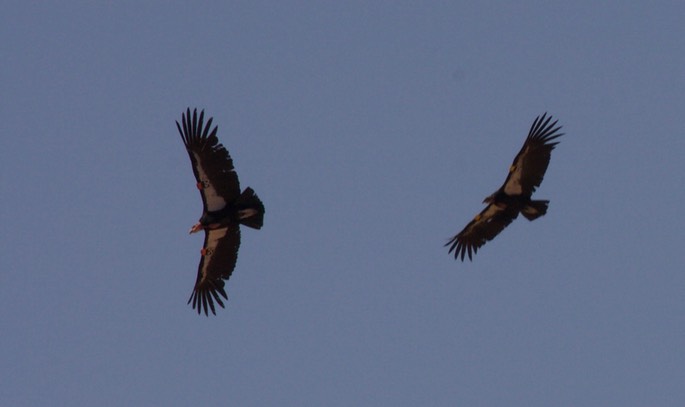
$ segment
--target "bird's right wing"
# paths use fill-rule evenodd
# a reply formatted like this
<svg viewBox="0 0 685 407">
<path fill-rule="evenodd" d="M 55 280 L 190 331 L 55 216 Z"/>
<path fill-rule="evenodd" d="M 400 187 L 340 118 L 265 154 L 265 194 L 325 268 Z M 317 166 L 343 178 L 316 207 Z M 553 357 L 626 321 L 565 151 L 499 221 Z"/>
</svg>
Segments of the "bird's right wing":
<svg viewBox="0 0 685 407">
<path fill-rule="evenodd" d="M 451 239 L 445 246 L 450 246 L 449 253 L 454 252 L 455 259 L 459 258 L 463 261 L 467 253 L 469 260 L 472 260 L 472 255 L 476 253 L 479 248 L 496 236 L 517 217 L 517 213 L 512 213 L 503 208 L 498 207 L 496 204 L 490 204 L 482 211 L 460 232 Z"/>
<path fill-rule="evenodd" d="M 213 230 L 205 230 L 205 239 L 200 262 L 198 268 L 198 273 L 195 286 L 188 303 L 192 303 L 193 309 L 197 309 L 198 315 L 203 311 L 208 316 L 208 309 L 216 315 L 214 303 L 215 300 L 223 309 L 224 305 L 220 297 L 228 299 L 224 286 L 224 281 L 229 279 L 236 265 L 240 240 L 240 231 L 238 223 L 230 223 L 227 227 Z"/>
</svg>

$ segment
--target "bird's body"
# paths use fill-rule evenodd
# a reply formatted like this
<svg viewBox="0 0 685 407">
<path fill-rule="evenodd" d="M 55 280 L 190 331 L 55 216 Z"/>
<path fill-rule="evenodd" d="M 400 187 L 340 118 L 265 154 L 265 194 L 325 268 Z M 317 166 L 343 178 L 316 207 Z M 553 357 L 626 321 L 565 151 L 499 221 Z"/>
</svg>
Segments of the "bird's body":
<svg viewBox="0 0 685 407">
<path fill-rule="evenodd" d="M 563 134 L 557 132 L 561 127 L 556 127 L 556 121 L 550 123 L 551 119 L 544 114 L 537 118 L 532 125 L 525 143 L 515 158 L 510 168 L 509 173 L 503 185 L 483 201 L 489 205 L 482 211 L 460 232 L 456 235 L 445 245 L 450 247 L 449 252 L 463 261 L 466 255 L 471 259 L 473 254 L 488 241 L 493 239 L 521 213 L 525 217 L 531 221 L 546 214 L 549 200 L 531 200 L 532 194 L 542 181 L 550 160 L 551 152 L 558 143 L 554 140 Z"/>
<path fill-rule="evenodd" d="M 248 187 L 241 193 L 237 175 L 234 169 L 231 157 L 226 149 L 216 138 L 217 128 L 211 129 L 212 117 L 204 124 L 204 111 L 200 112 L 199 119 L 195 108 L 192 117 L 189 109 L 182 117 L 182 124 L 176 123 L 189 155 L 192 167 L 203 202 L 203 213 L 198 222 L 191 228 L 190 233 L 205 231 L 205 237 L 201 255 L 196 283 L 188 303 L 192 302 L 193 308 L 208 315 L 208 310 L 215 314 L 214 302 L 224 307 L 221 297 L 228 299 L 224 286 L 224 280 L 228 280 L 235 268 L 240 241 L 240 224 L 259 230 L 263 223 L 264 206 L 253 190 Z"/>
</svg>

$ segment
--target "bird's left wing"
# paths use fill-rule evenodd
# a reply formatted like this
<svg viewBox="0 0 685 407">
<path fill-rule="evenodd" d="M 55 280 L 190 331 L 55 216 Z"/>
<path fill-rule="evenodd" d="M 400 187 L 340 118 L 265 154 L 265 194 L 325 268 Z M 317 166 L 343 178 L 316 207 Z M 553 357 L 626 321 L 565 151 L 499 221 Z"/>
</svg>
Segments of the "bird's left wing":
<svg viewBox="0 0 685 407">
<path fill-rule="evenodd" d="M 240 243 L 240 231 L 238 223 L 230 223 L 227 227 L 213 230 L 205 230 L 205 239 L 202 251 L 202 256 L 198 268 L 198 273 L 195 286 L 188 303 L 192 303 L 193 309 L 197 309 L 198 315 L 203 311 L 208 316 L 208 310 L 215 314 L 214 300 L 223 308 L 224 304 L 220 297 L 228 299 L 224 286 L 224 281 L 229 279 L 235 267 Z"/>
<path fill-rule="evenodd" d="M 218 127 L 211 129 L 212 117 L 204 125 L 204 111 L 201 111 L 198 119 L 197 109 L 193 110 L 192 118 L 189 108 L 186 113 L 182 115 L 182 125 L 176 122 L 177 127 L 187 149 L 199 190 L 201 194 L 205 211 L 213 212 L 223 209 L 227 203 L 234 201 L 240 194 L 240 187 L 237 174 L 234 168 L 232 160 L 226 148 L 220 143 L 216 135 Z"/>
<path fill-rule="evenodd" d="M 558 143 L 553 141 L 564 134 L 558 132 L 561 128 L 561 126 L 556 127 L 557 121 L 550 123 L 552 116 L 546 117 L 546 113 L 536 118 L 531 127 L 525 143 L 515 158 L 510 168 L 509 173 L 503 187 L 505 193 L 509 195 L 531 195 L 541 183 L 550 162 L 551 152 Z"/>
</svg>

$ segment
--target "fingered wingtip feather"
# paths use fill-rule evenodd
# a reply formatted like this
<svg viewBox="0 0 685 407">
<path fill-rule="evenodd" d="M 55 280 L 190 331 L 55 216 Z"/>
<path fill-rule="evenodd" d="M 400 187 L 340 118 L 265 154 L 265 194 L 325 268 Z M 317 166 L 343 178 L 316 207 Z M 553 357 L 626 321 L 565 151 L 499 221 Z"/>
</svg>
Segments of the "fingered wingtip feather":
<svg viewBox="0 0 685 407">
<path fill-rule="evenodd" d="M 206 293 L 202 293 L 201 296 L 202 303 L 201 304 L 203 309 L 206 316 L 208 316 L 208 310 Z"/>
<path fill-rule="evenodd" d="M 211 296 L 206 293 L 205 294 L 206 298 L 207 296 L 207 301 L 209 305 L 213 315 L 216 315 L 215 308 L 213 301 Z"/>
<path fill-rule="evenodd" d="M 204 129 L 204 131 L 202 134 L 202 138 L 207 138 L 207 136 L 211 127 L 213 120 L 214 119 L 210 117 Z"/>
</svg>

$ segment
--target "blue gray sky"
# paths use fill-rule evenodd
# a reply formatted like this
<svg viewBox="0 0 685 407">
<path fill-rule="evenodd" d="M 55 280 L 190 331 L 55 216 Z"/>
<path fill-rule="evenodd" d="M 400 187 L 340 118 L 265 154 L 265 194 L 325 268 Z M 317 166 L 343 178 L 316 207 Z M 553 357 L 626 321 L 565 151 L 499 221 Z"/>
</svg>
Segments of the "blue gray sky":
<svg viewBox="0 0 685 407">
<path fill-rule="evenodd" d="M 226 406 L 681 406 L 685 404 L 685 287 L 682 203 L 685 199 L 683 118 L 685 103 L 685 7 L 680 1 L 630 5 L 626 2 L 306 2 L 14 2 L 5 5 L 0 16 L 0 222 L 0 404 L 4 406 Z M 216 317 L 199 317 L 186 303 L 194 283 L 203 237 L 186 233 L 200 215 L 201 205 L 187 156 L 174 124 L 186 107 L 204 108 L 219 127 L 219 138 L 231 153 L 243 187 L 252 186 L 266 205 L 265 227 L 259 231 L 244 229 L 237 268 L 227 284 L 229 301 Z M 552 200 L 548 214 L 532 223 L 520 218 L 467 263 L 455 261 L 442 245 L 482 209 L 482 199 L 499 187 L 534 118 L 545 111 L 557 118 L 565 131 L 537 197 Z"/>
</svg>

